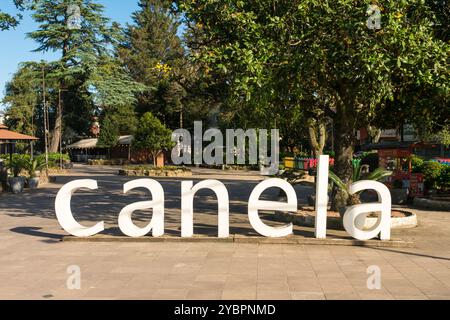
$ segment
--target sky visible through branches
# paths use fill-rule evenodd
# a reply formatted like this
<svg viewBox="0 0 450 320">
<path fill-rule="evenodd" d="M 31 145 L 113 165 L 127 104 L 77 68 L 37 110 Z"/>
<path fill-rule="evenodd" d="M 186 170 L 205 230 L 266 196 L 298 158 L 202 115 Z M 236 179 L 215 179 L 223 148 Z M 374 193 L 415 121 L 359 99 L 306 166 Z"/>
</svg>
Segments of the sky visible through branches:
<svg viewBox="0 0 450 320">
<path fill-rule="evenodd" d="M 33 40 L 25 38 L 27 33 L 37 29 L 37 24 L 31 19 L 31 13 L 28 11 L 23 14 L 24 18 L 16 28 L 6 31 L 0 32 L 0 102 L 4 96 L 5 85 L 11 78 L 18 69 L 18 64 L 25 61 L 56 60 L 60 54 L 55 52 L 37 53 L 31 52 L 38 46 Z M 131 22 L 131 13 L 138 9 L 137 0 L 127 0 L 123 1 L 113 0 L 96 0 L 105 6 L 105 15 L 113 21 L 119 22 L 123 27 L 127 22 Z M 2 11 L 13 14 L 17 12 L 12 0 L 0 0 L 0 6 Z M 0 103 L 0 111 L 4 108 Z"/>
</svg>

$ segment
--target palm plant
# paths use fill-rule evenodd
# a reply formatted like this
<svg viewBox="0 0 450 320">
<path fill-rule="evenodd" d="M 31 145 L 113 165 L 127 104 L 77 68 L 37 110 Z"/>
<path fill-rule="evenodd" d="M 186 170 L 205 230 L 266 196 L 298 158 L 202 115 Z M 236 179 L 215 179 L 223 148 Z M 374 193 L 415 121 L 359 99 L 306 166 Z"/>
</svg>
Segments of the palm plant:
<svg viewBox="0 0 450 320">
<path fill-rule="evenodd" d="M 7 161 L 6 166 L 9 170 L 10 169 L 13 176 L 14 177 L 19 177 L 20 174 L 23 169 L 24 169 L 25 161 L 24 157 L 20 156 L 15 156 L 11 158 L 13 159 Z"/>
<path fill-rule="evenodd" d="M 353 168 L 352 181 L 355 182 L 361 180 L 369 180 L 378 181 L 388 176 L 392 175 L 392 172 L 381 168 L 377 168 L 371 173 L 366 176 L 362 176 L 362 167 L 360 162 L 353 163 Z M 350 185 L 346 183 L 339 178 L 334 172 L 330 171 L 329 176 L 330 180 L 339 188 L 344 192 L 347 197 L 347 204 L 350 205 L 361 204 L 360 197 L 360 192 L 354 194 L 350 194 L 350 190 L 349 189 Z"/>
<path fill-rule="evenodd" d="M 24 169 L 28 172 L 30 178 L 34 178 L 37 177 L 37 171 L 41 171 L 45 166 L 45 160 L 41 158 L 36 158 L 34 159 L 24 159 L 23 164 Z"/>
</svg>

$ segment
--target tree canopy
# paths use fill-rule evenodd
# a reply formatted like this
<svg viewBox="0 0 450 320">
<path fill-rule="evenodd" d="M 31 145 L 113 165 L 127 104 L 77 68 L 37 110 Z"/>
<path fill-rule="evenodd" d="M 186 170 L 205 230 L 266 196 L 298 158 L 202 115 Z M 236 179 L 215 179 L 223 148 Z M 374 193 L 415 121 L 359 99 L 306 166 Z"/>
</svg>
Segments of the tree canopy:
<svg viewBox="0 0 450 320">
<path fill-rule="evenodd" d="M 171 130 L 161 123 L 162 122 L 151 113 L 147 111 L 140 119 L 138 128 L 135 134 L 133 144 L 133 148 L 140 150 L 147 150 L 153 161 L 153 164 L 156 165 L 156 160 L 159 154 L 163 151 L 173 146 L 173 142 L 171 140 Z"/>
<path fill-rule="evenodd" d="M 28 37 L 36 41 L 38 45 L 35 51 L 55 51 L 61 53 L 61 58 L 53 64 L 52 70 L 47 70 L 49 77 L 57 79 L 59 83 L 57 90 L 61 90 L 62 101 L 58 101 L 59 107 L 55 109 L 55 122 L 50 147 L 51 152 L 57 152 L 67 106 L 71 95 L 76 94 L 73 89 L 79 92 L 81 88 L 83 93 L 92 96 L 94 106 L 103 110 L 110 105 L 124 105 L 133 103 L 134 94 L 141 89 L 126 73 L 121 64 L 114 56 L 113 48 L 118 42 L 121 36 L 118 23 L 112 23 L 104 15 L 102 5 L 92 0 L 58 0 L 54 1 L 42 0 L 34 3 L 31 7 L 33 11 L 32 17 L 39 25 L 37 30 L 28 33 Z M 79 27 L 73 29 L 69 24 L 70 16 L 68 12 L 69 6 L 78 5 L 81 19 Z"/>
<path fill-rule="evenodd" d="M 236 98 L 248 102 L 252 100 L 265 103 L 257 109 L 274 114 L 271 105 L 296 106 L 310 118 L 328 117 L 333 120 L 335 136 L 336 171 L 346 183 L 351 182 L 352 167 L 351 163 L 355 142 L 354 131 L 375 122 L 380 113 L 385 117 L 402 112 L 405 119 L 418 114 L 440 126 L 448 109 L 449 71 L 448 66 L 449 44 L 437 37 L 435 25 L 436 13 L 422 0 L 400 1 L 384 1 L 381 7 L 381 30 L 373 30 L 367 27 L 367 7 L 373 1 L 357 0 L 319 1 L 315 0 L 291 1 L 281 0 L 268 2 L 235 0 L 229 1 L 202 0 L 198 1 L 176 1 L 187 21 L 201 29 L 203 34 L 202 44 L 196 48 L 193 58 L 225 76 Z M 418 90 L 414 91 L 418 87 L 429 93 L 423 96 Z M 342 205 L 345 201 L 334 199 Z M 430 103 L 430 96 L 437 105 Z"/>
</svg>

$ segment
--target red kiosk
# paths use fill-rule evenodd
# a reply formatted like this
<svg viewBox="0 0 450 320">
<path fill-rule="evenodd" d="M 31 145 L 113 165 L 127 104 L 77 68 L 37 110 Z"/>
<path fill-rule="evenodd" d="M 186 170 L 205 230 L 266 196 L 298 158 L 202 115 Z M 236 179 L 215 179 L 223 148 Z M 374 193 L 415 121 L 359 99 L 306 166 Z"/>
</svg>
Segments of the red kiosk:
<svg viewBox="0 0 450 320">
<path fill-rule="evenodd" d="M 388 170 L 393 171 L 392 175 L 388 177 L 385 183 L 390 189 L 394 188 L 396 183 L 401 183 L 403 188 L 407 188 L 409 191 L 409 197 L 424 196 L 424 178 L 422 174 L 416 173 L 412 173 L 411 158 L 413 151 L 419 145 L 415 143 L 391 141 L 387 141 L 376 144 L 369 145 L 365 148 L 376 150 L 378 151 L 379 161 L 379 166 Z"/>
</svg>

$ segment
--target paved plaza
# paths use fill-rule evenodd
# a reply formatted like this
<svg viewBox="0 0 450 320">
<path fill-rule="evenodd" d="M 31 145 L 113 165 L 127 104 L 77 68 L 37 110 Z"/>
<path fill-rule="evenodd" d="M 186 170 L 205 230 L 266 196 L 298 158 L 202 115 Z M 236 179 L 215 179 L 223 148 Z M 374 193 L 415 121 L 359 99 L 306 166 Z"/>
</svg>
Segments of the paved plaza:
<svg viewBox="0 0 450 320">
<path fill-rule="evenodd" d="M 215 242 L 141 243 L 62 242 L 65 231 L 60 228 L 54 213 L 54 202 L 57 191 L 66 182 L 81 178 L 97 179 L 99 187 L 97 191 L 79 191 L 73 199 L 72 209 L 78 221 L 90 226 L 95 221 L 105 220 L 105 233 L 117 233 L 117 215 L 125 205 L 144 199 L 144 191 L 133 191 L 126 195 L 122 194 L 123 183 L 132 180 L 132 177 L 118 177 L 114 168 L 78 166 L 69 175 L 57 177 L 56 182 L 44 185 L 39 189 L 18 195 L 0 194 L 0 299 L 272 299 L 450 299 L 450 212 L 434 212 L 409 209 L 419 216 L 419 228 L 393 231 L 393 237 L 414 242 L 415 248 L 377 248 L 337 246 L 224 243 Z M 230 197 L 230 234 L 256 235 L 247 219 L 247 201 L 252 190 L 262 178 L 256 174 L 223 172 L 214 170 L 195 169 L 192 180 L 219 179 L 227 186 Z M 217 232 L 217 206 L 213 192 L 201 191 L 195 202 L 194 233 L 213 237 Z M 164 187 L 166 202 L 166 235 L 180 236 L 180 178 L 158 179 Z M 367 289 L 367 270 L 371 265 L 381 269 L 381 289 Z M 81 289 L 68 290 L 67 285 L 69 266 L 79 266 L 81 273 Z M 306 197 L 314 191 L 310 188 L 298 186 L 296 190 L 300 203 L 306 203 Z M 295 235 L 311 237 L 314 231 L 309 228 L 295 228 Z M 144 212 L 135 216 L 136 224 L 147 224 L 148 218 Z M 263 216 L 267 224 L 276 225 L 268 214 Z M 276 190 L 271 190 L 266 197 L 276 197 Z M 343 236 L 330 231 L 335 237 Z"/>
</svg>

